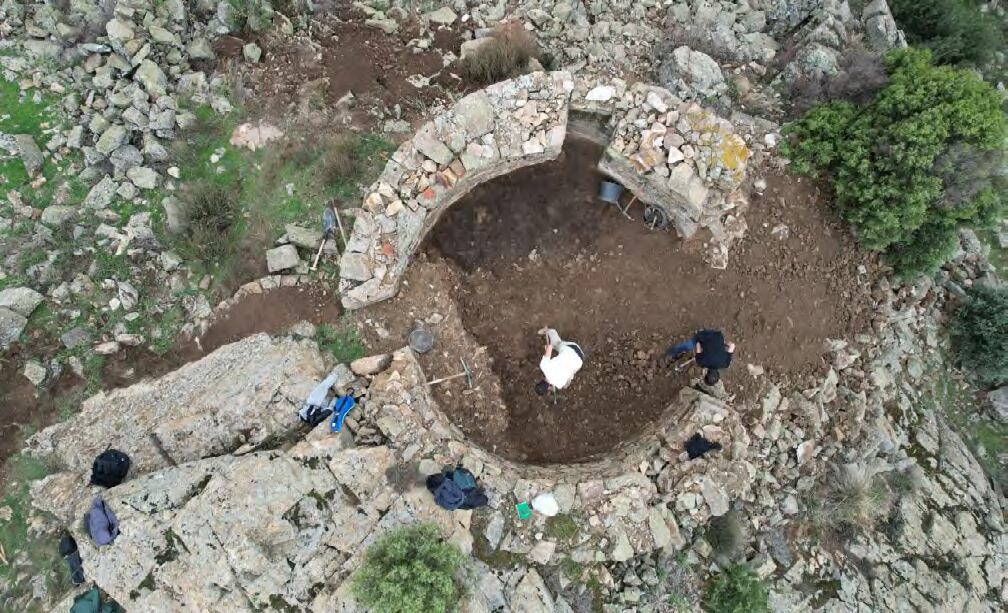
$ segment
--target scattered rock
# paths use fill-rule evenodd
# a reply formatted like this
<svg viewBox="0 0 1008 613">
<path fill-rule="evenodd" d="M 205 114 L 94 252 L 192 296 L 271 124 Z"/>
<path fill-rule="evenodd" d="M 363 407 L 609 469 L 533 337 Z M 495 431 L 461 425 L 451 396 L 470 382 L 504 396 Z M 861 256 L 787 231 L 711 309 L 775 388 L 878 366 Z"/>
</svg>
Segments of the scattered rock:
<svg viewBox="0 0 1008 613">
<path fill-rule="evenodd" d="M 0 291 L 0 308 L 6 308 L 19 314 L 24 317 L 30 317 L 35 310 L 44 300 L 44 296 L 38 292 L 28 287 L 12 287 Z"/>
<path fill-rule="evenodd" d="M 350 363 L 350 368 L 353 373 L 359 376 L 369 376 L 377 374 L 385 370 L 391 362 L 392 358 L 391 354 L 381 354 L 377 355 L 359 358 Z"/>
<path fill-rule="evenodd" d="M 41 171 L 44 164 L 44 158 L 42 152 L 31 135 L 24 134 L 14 135 L 14 137 L 19 154 L 26 170 L 30 177 L 36 177 Z"/>
<path fill-rule="evenodd" d="M 27 318 L 5 307 L 0 307 L 0 348 L 6 349 L 14 342 L 19 339 L 27 323 Z"/>
<path fill-rule="evenodd" d="M 450 25 L 456 21 L 458 17 L 456 13 L 448 6 L 445 6 L 427 14 L 426 17 L 430 22 L 442 25 Z"/>
<path fill-rule="evenodd" d="M 266 251 L 267 264 L 267 268 L 270 273 L 273 273 L 297 267 L 301 262 L 296 248 L 292 245 L 283 245 Z"/>
<path fill-rule="evenodd" d="M 149 167 L 137 166 L 129 169 L 126 173 L 127 176 L 137 188 L 150 190 L 157 187 L 159 180 L 158 173 Z"/>
<path fill-rule="evenodd" d="M 47 370 L 38 360 L 28 360 L 25 364 L 23 370 L 23 374 L 33 386 L 37 387 L 43 383 L 47 376 Z"/>
<path fill-rule="evenodd" d="M 119 343 L 114 341 L 109 341 L 107 342 L 100 343 L 94 347 L 93 350 L 97 355 L 112 355 L 118 353 L 121 348 Z"/>
<path fill-rule="evenodd" d="M 286 235 L 289 242 L 297 247 L 304 249 L 313 250 L 317 249 L 322 239 L 322 231 L 315 229 L 307 229 L 295 224 L 286 224 L 285 229 Z"/>
<path fill-rule="evenodd" d="M 232 146 L 239 147 L 244 147 L 252 151 L 259 149 L 265 145 L 283 138 L 283 132 L 275 126 L 261 120 L 256 123 L 244 123 L 237 126 L 232 133 L 229 141 Z"/>
<path fill-rule="evenodd" d="M 257 63 L 261 60 L 262 50 L 256 43 L 252 42 L 243 46 L 243 56 L 245 60 L 251 63 Z"/>
<path fill-rule="evenodd" d="M 88 329 L 82 326 L 77 326 L 60 335 L 60 339 L 64 346 L 69 349 L 73 349 L 79 346 L 85 345 L 91 342 L 91 337 Z"/>
<path fill-rule="evenodd" d="M 1008 423 L 1008 386 L 1004 386 L 988 393 L 987 400 L 992 415 L 1002 423 Z"/>
<path fill-rule="evenodd" d="M 157 64 L 150 60 L 145 59 L 141 62 L 133 78 L 142 85 L 151 96 L 158 97 L 166 94 L 168 81 L 166 76 L 162 70 Z"/>
<path fill-rule="evenodd" d="M 75 207 L 70 206 L 50 205 L 43 210 L 39 220 L 45 224 L 55 226 L 61 226 L 66 223 L 75 218 L 77 214 Z"/>
<path fill-rule="evenodd" d="M 95 149 L 101 154 L 108 155 L 123 145 L 126 141 L 127 135 L 127 131 L 125 127 L 120 125 L 111 125 L 101 135 L 95 145 Z"/>
</svg>

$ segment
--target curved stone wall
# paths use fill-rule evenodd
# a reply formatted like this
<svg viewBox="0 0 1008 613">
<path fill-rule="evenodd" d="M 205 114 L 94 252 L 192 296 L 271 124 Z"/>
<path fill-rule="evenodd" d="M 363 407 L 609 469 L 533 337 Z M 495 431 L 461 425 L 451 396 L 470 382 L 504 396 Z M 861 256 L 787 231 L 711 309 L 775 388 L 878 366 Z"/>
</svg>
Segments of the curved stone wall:
<svg viewBox="0 0 1008 613">
<path fill-rule="evenodd" d="M 390 366 L 371 381 L 360 425 L 379 430 L 402 463 L 420 462 L 421 472 L 436 472 L 442 466 L 460 462 L 475 473 L 487 489 L 493 510 L 489 522 L 500 522 L 501 536 L 490 547 L 524 555 L 543 564 L 562 553 L 578 562 L 619 561 L 657 549 L 682 547 L 681 527 L 690 529 L 728 511 L 730 500 L 748 499 L 755 469 L 748 460 L 750 439 L 741 421 L 741 414 L 720 400 L 692 388 L 684 388 L 649 433 L 598 456 L 594 461 L 576 464 L 537 466 L 509 461 L 472 443 L 450 422 L 432 398 L 426 378 L 412 351 L 406 348 L 394 353 Z M 541 518 L 530 522 L 516 521 L 513 505 L 547 492 L 556 496 L 561 512 L 582 520 L 577 538 L 567 540 L 536 537 L 543 529 Z M 691 461 L 682 450 L 684 441 L 697 432 L 722 445 L 724 451 Z"/>
<path fill-rule="evenodd" d="M 345 308 L 359 308 L 394 296 L 414 251 L 445 209 L 479 184 L 517 169 L 558 158 L 565 140 L 569 111 L 596 113 L 608 118 L 609 143 L 599 169 L 629 187 L 642 202 L 665 208 L 679 237 L 690 238 L 701 226 L 712 230 L 712 266 L 725 267 L 728 245 L 746 231 L 740 213 L 745 201 L 738 191 L 750 153 L 744 139 L 736 133 L 732 123 L 693 103 L 684 103 L 664 89 L 644 84 L 627 85 L 622 80 L 592 81 L 574 79 L 567 71 L 529 73 L 468 95 L 425 125 L 393 154 L 379 179 L 370 187 L 340 263 L 340 295 Z"/>
</svg>

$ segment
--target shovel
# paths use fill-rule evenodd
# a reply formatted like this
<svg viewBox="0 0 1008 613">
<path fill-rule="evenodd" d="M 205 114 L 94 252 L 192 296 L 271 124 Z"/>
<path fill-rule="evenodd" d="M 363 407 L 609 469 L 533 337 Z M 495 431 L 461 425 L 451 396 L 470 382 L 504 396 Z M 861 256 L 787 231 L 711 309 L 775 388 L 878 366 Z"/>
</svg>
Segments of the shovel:
<svg viewBox="0 0 1008 613">
<path fill-rule="evenodd" d="M 322 218 L 323 228 L 323 234 L 320 245 L 310 270 L 312 271 L 316 270 L 324 247 L 327 240 L 331 237 L 336 228 L 338 222 L 338 218 L 336 213 L 332 206 L 328 206 L 324 209 Z"/>
</svg>

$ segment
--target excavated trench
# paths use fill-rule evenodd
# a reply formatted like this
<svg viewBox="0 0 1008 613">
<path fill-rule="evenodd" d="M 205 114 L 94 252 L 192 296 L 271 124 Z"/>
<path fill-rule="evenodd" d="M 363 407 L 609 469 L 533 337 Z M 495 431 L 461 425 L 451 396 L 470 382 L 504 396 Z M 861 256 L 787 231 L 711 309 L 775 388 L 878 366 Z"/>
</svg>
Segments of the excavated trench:
<svg viewBox="0 0 1008 613">
<path fill-rule="evenodd" d="M 480 185 L 446 210 L 421 246 L 426 261 L 453 269 L 450 293 L 465 329 L 489 354 L 489 365 L 499 383 L 499 402 L 489 402 L 485 394 L 439 385 L 433 393 L 446 414 L 471 440 L 510 459 L 539 465 L 592 460 L 652 430 L 681 389 L 701 374 L 695 367 L 678 372 L 657 366 L 657 359 L 670 344 L 705 326 L 721 328 L 740 345 L 735 365 L 722 378 L 739 405 L 758 396 L 766 379 L 750 375 L 746 363 L 762 366 L 778 381 L 819 372 L 824 339 L 848 337 L 860 328 L 857 269 L 861 261 L 831 212 L 821 206 L 817 187 L 785 176 L 773 177 L 764 199 L 755 203 L 757 225 L 733 253 L 728 270 L 713 270 L 703 260 L 704 235 L 685 242 L 669 232 L 651 231 L 642 223 L 639 203 L 630 209 L 631 220 L 596 198 L 600 176 L 595 169 L 603 148 L 592 140 L 570 135 L 559 160 L 518 170 Z M 534 392 L 543 340 L 535 332 L 542 326 L 556 327 L 564 338 L 578 342 L 588 354 L 583 368 L 555 402 Z M 770 230 L 783 222 L 790 228 L 785 239 L 772 235 Z"/>
</svg>

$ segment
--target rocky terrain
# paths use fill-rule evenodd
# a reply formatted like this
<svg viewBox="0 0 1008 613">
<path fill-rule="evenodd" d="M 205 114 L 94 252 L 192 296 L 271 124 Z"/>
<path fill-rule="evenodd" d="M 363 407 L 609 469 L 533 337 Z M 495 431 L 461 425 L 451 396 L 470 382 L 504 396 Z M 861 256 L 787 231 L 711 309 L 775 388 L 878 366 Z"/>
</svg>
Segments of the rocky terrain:
<svg viewBox="0 0 1008 613">
<path fill-rule="evenodd" d="M 54 546 L 62 529 L 75 534 L 89 580 L 130 611 L 358 611 L 350 585 L 367 546 L 396 526 L 430 521 L 470 559 L 463 611 L 699 611 L 704 587 L 729 565 L 744 561 L 768 586 L 771 611 L 1002 611 L 1008 602 L 1004 429 L 1008 405 L 1004 387 L 981 400 L 948 362 L 947 314 L 974 284 L 1000 285 L 1008 236 L 961 232 L 957 257 L 935 276 L 902 281 L 884 274 L 872 285 L 870 333 L 830 340 L 814 381 L 779 380 L 748 364 L 759 395 L 743 398 L 722 385 L 684 387 L 649 432 L 585 463 L 547 467 L 516 464 L 470 442 L 438 406 L 420 357 L 397 341 L 389 353 L 364 358 L 358 334 L 380 328 L 376 309 L 397 293 L 425 235 L 448 207 L 483 181 L 558 157 L 565 139 L 604 127 L 602 172 L 619 179 L 647 205 L 666 207 L 670 240 L 698 240 L 707 264 L 720 271 L 732 265 L 732 248 L 762 216 L 750 196 L 763 193 L 767 169 L 787 167 L 776 150 L 794 91 L 841 73 L 852 49 L 876 55 L 907 44 L 885 1 L 723 0 L 617 0 L 273 2 L 266 0 L 102 0 L 0 2 L 0 388 L 4 454 L 9 466 L 39 466 L 28 479 L 9 468 L 0 509 L 0 602 L 4 610 L 67 610 L 79 590 L 69 585 Z M 352 331 L 337 340 L 310 323 L 252 335 L 205 354 L 199 338 L 250 295 L 312 286 L 353 313 L 323 323 Z M 134 462 L 128 481 L 103 493 L 124 526 L 114 546 L 95 548 L 79 519 L 99 489 L 87 483 L 92 458 L 109 445 L 127 451 Z M 516 23 L 539 43 L 522 74 L 488 85 L 467 81 L 464 60 L 492 43 L 501 23 Z M 307 393 L 330 371 L 360 402 L 339 435 L 299 423 L 296 412 Z M 433 504 L 422 478 L 460 461 L 487 487 L 490 507 L 451 514 Z M 852 484 L 871 496 L 873 525 L 845 533 L 825 520 L 836 484 Z M 197 185 L 216 185 L 236 202 L 199 235 L 192 202 Z M 413 69 L 352 81 L 361 68 L 325 60 L 342 52 Z M 544 492 L 555 495 L 561 514 L 518 521 L 513 506 Z M 682 443 L 697 431 L 724 447 L 691 461 Z M 328 201 L 340 209 L 340 231 L 323 237 L 317 218 Z M 404 321 L 442 321 L 443 313 L 409 311 Z M 451 306 L 449 326 L 474 345 Z"/>
</svg>

